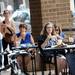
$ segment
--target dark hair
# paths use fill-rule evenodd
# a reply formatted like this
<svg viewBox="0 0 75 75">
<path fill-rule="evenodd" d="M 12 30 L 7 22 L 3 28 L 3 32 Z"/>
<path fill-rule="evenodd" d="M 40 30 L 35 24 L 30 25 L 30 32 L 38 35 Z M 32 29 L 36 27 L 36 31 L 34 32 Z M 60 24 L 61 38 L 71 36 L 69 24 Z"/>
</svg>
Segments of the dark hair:
<svg viewBox="0 0 75 75">
<path fill-rule="evenodd" d="M 20 23 L 19 28 L 20 29 L 21 28 L 25 28 L 27 31 L 27 25 L 23 23 Z"/>
<path fill-rule="evenodd" d="M 55 30 L 55 31 L 59 31 L 59 33 L 58 33 L 59 35 L 62 31 L 62 30 L 60 26 L 54 26 Z"/>
</svg>

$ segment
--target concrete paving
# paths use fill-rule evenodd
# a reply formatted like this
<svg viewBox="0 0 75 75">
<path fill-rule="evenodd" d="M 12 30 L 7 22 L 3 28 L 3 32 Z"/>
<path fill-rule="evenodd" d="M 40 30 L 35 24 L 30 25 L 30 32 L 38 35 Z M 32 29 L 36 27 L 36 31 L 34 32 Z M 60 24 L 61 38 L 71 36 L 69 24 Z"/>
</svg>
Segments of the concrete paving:
<svg viewBox="0 0 75 75">
<path fill-rule="evenodd" d="M 2 71 L 0 75 L 11 75 L 11 72 L 9 71 Z M 42 75 L 41 72 L 37 72 L 37 75 Z M 45 75 L 48 75 L 49 72 L 48 73 L 46 70 Z M 32 75 L 32 72 L 30 72 L 29 75 Z M 20 74 L 23 75 L 25 74 Z M 54 75 L 56 74 L 51 74 Z"/>
<path fill-rule="evenodd" d="M 1 75 L 11 75 L 11 71 L 2 71 L 0 74 Z"/>
<path fill-rule="evenodd" d="M 11 75 L 11 71 L 9 70 L 10 71 L 4 70 L 6 71 L 2 71 L 0 74 L 1 75 Z M 42 75 L 41 71 L 38 71 L 36 75 Z M 45 73 L 44 71 L 45 75 L 48 75 L 49 73 L 49 71 L 45 71 Z M 32 72 L 27 72 L 30 74 L 28 75 L 33 75 Z M 53 70 L 51 75 L 55 75 Z M 19 75 L 23 75 L 25 74 L 21 74 Z M 60 73 L 59 75 L 61 75 Z"/>
<path fill-rule="evenodd" d="M 1 70 L 0 75 L 11 75 L 11 69 L 7 69 L 9 70 L 2 71 Z M 41 71 L 37 71 L 36 74 L 34 74 L 35 75 L 42 75 L 42 72 Z M 51 75 L 55 75 L 55 71 L 53 70 L 51 70 Z M 44 71 L 44 75 L 48 75 L 49 73 L 49 71 Z M 33 72 L 28 72 L 29 75 L 33 75 Z M 20 74 L 17 75 L 26 75 L 22 73 Z M 59 75 L 62 75 L 60 72 Z M 68 73 L 67 75 L 69 75 Z"/>
</svg>

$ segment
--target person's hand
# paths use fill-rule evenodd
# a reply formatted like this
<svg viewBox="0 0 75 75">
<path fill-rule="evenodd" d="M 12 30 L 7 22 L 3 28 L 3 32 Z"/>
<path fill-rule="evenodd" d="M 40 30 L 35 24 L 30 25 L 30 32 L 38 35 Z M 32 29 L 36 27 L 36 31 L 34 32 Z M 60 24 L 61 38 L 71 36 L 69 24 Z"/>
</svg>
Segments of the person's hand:
<svg viewBox="0 0 75 75">
<path fill-rule="evenodd" d="M 60 38 L 57 42 L 57 45 L 61 45 L 63 43 L 61 39 Z"/>
<path fill-rule="evenodd" d="M 49 34 L 47 37 L 48 40 L 52 38 L 51 34 L 50 36 Z"/>
<path fill-rule="evenodd" d="M 21 32 L 21 36 L 19 37 L 24 38 L 25 38 L 25 32 Z"/>
</svg>

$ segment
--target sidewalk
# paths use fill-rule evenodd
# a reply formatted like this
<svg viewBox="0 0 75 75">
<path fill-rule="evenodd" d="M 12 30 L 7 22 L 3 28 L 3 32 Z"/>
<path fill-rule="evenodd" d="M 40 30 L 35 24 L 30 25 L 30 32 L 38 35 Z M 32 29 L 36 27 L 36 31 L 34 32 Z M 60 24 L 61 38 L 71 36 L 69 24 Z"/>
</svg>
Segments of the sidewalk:
<svg viewBox="0 0 75 75">
<path fill-rule="evenodd" d="M 0 75 L 11 75 L 11 71 L 2 71 Z M 38 71 L 36 75 L 42 75 L 41 71 Z M 46 74 L 43 75 L 48 75 L 49 73 L 49 71 L 45 71 L 44 73 Z M 55 75 L 54 72 L 54 70 L 52 70 L 51 75 Z M 32 75 L 32 72 L 27 72 L 30 74 L 28 75 Z M 23 75 L 25 74 L 20 74 Z M 59 75 L 61 75 L 60 73 Z"/>
</svg>

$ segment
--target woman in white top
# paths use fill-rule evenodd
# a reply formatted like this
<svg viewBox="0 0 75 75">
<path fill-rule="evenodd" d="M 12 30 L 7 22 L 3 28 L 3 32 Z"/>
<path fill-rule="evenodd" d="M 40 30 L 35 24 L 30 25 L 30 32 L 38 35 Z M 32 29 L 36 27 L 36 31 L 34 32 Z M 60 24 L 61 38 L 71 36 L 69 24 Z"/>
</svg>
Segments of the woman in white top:
<svg viewBox="0 0 75 75">
<path fill-rule="evenodd" d="M 10 47 L 10 50 L 13 45 L 13 43 L 14 39 L 10 37 L 14 34 L 12 33 L 15 33 L 15 26 L 13 20 L 10 20 L 10 11 L 6 10 L 4 10 L 3 15 L 5 17 L 4 22 L 3 20 L 0 24 L 0 32 L 1 32 L 3 36 L 2 43 L 4 52 L 7 47 L 9 43 L 9 49 Z M 4 65 L 6 66 L 8 64 L 7 55 L 4 55 L 5 60 Z"/>
</svg>

